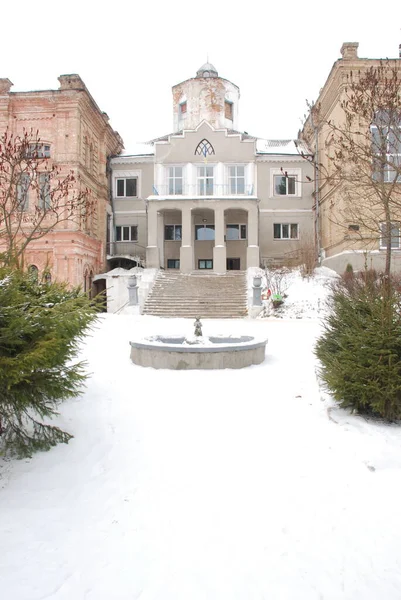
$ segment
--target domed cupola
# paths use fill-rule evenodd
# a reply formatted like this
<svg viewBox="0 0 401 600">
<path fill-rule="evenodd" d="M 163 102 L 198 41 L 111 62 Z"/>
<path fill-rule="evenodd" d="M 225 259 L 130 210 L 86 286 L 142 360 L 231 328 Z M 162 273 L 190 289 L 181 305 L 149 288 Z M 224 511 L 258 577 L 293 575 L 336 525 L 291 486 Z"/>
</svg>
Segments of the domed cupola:
<svg viewBox="0 0 401 600">
<path fill-rule="evenodd" d="M 238 86 L 219 76 L 215 67 L 208 61 L 198 69 L 196 76 L 173 86 L 173 105 L 174 131 L 177 132 L 185 129 L 194 130 L 204 120 L 215 128 L 238 129 L 238 104 L 240 93 Z"/>
<path fill-rule="evenodd" d="M 218 73 L 216 69 L 211 63 L 207 62 L 201 66 L 198 70 L 196 76 L 197 78 L 201 78 L 218 77 Z"/>
</svg>

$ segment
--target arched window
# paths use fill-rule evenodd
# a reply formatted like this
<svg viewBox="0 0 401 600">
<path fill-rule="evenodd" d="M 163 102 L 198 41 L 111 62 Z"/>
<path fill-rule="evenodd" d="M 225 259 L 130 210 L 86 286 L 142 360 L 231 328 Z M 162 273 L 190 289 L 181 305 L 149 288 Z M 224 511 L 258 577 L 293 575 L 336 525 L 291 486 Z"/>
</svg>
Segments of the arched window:
<svg viewBox="0 0 401 600">
<path fill-rule="evenodd" d="M 215 153 L 214 149 L 210 142 L 208 140 L 205 139 L 201 140 L 196 148 L 195 153 L 195 155 L 202 155 L 206 157 L 208 155 L 214 155 Z"/>
<path fill-rule="evenodd" d="M 48 271 L 46 271 L 43 275 L 43 281 L 47 284 L 51 284 L 51 273 Z"/>
<path fill-rule="evenodd" d="M 37 266 L 33 264 L 28 267 L 28 272 L 32 278 L 33 280 L 38 281 L 38 268 Z"/>
</svg>

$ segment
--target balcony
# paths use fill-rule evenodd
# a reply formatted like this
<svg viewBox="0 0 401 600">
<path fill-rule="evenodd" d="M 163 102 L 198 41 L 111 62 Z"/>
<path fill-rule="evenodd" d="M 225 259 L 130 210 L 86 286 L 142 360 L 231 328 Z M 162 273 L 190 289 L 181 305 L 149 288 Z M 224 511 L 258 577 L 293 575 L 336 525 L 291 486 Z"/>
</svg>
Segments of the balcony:
<svg viewBox="0 0 401 600">
<path fill-rule="evenodd" d="M 225 197 L 233 197 L 233 196 L 241 198 L 248 196 L 252 196 L 254 193 L 254 188 L 253 184 L 241 185 L 238 184 L 236 189 L 230 184 L 218 184 L 209 182 L 205 183 L 203 183 L 202 188 L 199 184 L 183 184 L 181 187 L 176 185 L 175 190 L 182 190 L 182 193 L 172 193 L 173 189 L 167 184 L 153 186 L 153 195 L 166 197 L 167 196 L 176 198 L 187 197 L 200 197 L 204 196 Z"/>
<path fill-rule="evenodd" d="M 145 254 L 145 248 L 136 242 L 130 242 L 124 241 L 122 242 L 111 242 L 107 243 L 107 256 L 110 257 L 120 256 L 123 257 L 139 257 L 144 258 Z"/>
</svg>

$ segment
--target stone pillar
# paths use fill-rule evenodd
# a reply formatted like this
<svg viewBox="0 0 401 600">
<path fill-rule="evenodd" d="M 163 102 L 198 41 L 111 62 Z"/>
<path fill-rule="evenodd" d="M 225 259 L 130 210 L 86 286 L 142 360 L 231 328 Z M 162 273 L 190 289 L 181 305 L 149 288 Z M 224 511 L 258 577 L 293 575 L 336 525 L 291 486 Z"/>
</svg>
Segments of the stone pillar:
<svg viewBox="0 0 401 600">
<path fill-rule="evenodd" d="M 182 240 L 180 250 L 180 271 L 184 273 L 191 273 L 194 269 L 194 250 L 192 238 L 192 213 L 190 207 L 183 207 L 181 214 L 182 214 Z"/>
<path fill-rule="evenodd" d="M 148 231 L 148 244 L 146 250 L 146 266 L 149 268 L 160 268 L 160 260 L 158 244 L 158 217 L 157 204 L 153 202 L 149 202 L 148 209 L 147 217 Z"/>
<path fill-rule="evenodd" d="M 213 249 L 213 268 L 214 272 L 219 273 L 226 273 L 226 247 L 224 239 L 225 232 L 224 213 L 224 207 L 219 206 L 214 209 L 215 219 L 215 245 Z"/>
<path fill-rule="evenodd" d="M 128 305 L 138 305 L 138 294 L 137 277 L 134 275 L 129 278 L 128 283 L 128 290 L 129 298 Z"/>
<path fill-rule="evenodd" d="M 248 209 L 248 236 L 247 259 L 247 268 L 260 266 L 260 254 L 258 242 L 259 218 L 258 209 L 256 205 L 255 205 Z"/>
<path fill-rule="evenodd" d="M 261 285 L 261 277 L 257 276 L 256 275 L 253 279 L 253 305 L 256 306 L 261 306 L 262 304 L 261 294 L 262 290 Z"/>
</svg>

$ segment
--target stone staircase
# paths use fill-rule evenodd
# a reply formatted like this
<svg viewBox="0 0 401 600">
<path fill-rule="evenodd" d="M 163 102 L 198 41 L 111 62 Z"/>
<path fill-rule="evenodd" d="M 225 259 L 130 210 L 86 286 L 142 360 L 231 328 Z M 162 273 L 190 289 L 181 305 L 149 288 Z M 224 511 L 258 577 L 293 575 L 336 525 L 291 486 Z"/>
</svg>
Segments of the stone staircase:
<svg viewBox="0 0 401 600">
<path fill-rule="evenodd" d="M 207 274 L 198 271 L 191 274 L 185 274 L 167 271 L 161 271 L 156 279 L 153 287 L 144 305 L 143 314 L 165 317 L 173 317 L 194 318 L 198 315 L 202 318 L 242 318 L 248 315 L 247 300 L 246 273 L 241 271 L 230 272 L 225 275 Z"/>
</svg>

